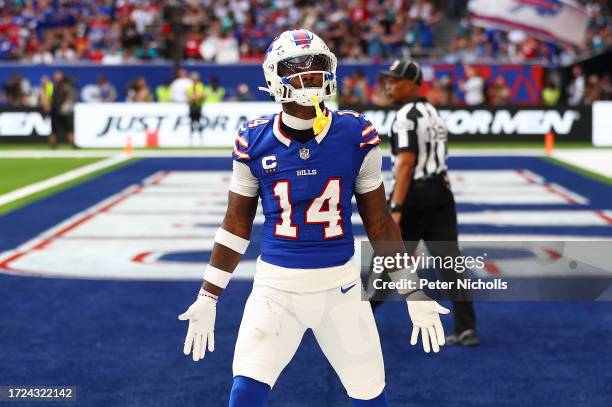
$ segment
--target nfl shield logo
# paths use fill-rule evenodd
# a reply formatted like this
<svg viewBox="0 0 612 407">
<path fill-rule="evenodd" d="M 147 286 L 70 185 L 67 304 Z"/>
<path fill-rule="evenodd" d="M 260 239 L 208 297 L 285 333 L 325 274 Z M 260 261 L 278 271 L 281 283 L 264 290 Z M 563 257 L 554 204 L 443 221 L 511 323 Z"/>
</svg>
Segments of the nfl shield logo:
<svg viewBox="0 0 612 407">
<path fill-rule="evenodd" d="M 299 150 L 299 154 L 301 159 L 306 160 L 309 158 L 309 149 L 307 148 L 303 148 Z"/>
</svg>

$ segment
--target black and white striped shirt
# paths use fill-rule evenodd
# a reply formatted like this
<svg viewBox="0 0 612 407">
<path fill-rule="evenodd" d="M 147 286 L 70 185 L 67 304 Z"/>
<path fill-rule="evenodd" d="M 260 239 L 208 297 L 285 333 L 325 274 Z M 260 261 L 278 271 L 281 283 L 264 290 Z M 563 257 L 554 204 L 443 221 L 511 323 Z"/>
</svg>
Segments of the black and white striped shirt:
<svg viewBox="0 0 612 407">
<path fill-rule="evenodd" d="M 396 156 L 403 151 L 410 151 L 416 153 L 416 159 L 412 177 L 413 180 L 423 180 L 447 171 L 447 127 L 435 108 L 424 98 L 418 98 L 410 101 L 399 110 L 392 124 L 390 133 L 392 154 Z"/>
</svg>

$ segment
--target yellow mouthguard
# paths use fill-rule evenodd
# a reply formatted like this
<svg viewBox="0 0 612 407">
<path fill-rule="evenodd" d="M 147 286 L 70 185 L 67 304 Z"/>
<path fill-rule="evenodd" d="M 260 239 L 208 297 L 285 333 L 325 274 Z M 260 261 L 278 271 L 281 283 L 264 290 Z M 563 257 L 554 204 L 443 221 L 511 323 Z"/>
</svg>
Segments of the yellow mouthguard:
<svg viewBox="0 0 612 407">
<path fill-rule="evenodd" d="M 312 96 L 312 101 L 316 111 L 316 116 L 315 120 L 313 124 L 313 130 L 315 135 L 320 134 L 326 127 L 330 123 L 330 119 L 325 116 L 320 108 L 317 96 Z"/>
</svg>

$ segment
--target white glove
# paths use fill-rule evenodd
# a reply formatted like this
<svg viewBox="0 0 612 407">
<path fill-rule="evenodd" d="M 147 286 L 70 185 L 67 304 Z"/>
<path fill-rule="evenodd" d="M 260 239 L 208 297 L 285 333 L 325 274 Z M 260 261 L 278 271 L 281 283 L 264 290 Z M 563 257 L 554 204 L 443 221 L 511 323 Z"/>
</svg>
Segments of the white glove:
<svg viewBox="0 0 612 407">
<path fill-rule="evenodd" d="M 217 300 L 211 297 L 201 294 L 205 291 L 201 290 L 197 300 L 189 307 L 187 311 L 177 317 L 180 320 L 189 320 L 189 325 L 187 334 L 185 339 L 183 353 L 188 356 L 193 347 L 193 360 L 197 361 L 204 358 L 207 345 L 210 352 L 214 352 L 214 329 L 216 314 L 216 306 Z"/>
<path fill-rule="evenodd" d="M 415 301 L 407 300 L 408 312 L 413 324 L 413 329 L 410 343 L 415 346 L 418 340 L 419 330 L 421 333 L 423 348 L 426 353 L 430 353 L 430 340 L 434 353 L 439 352 L 440 348 L 445 342 L 444 330 L 440 319 L 439 314 L 449 314 L 450 310 L 440 305 L 436 301 L 430 300 L 425 300 Z"/>
</svg>

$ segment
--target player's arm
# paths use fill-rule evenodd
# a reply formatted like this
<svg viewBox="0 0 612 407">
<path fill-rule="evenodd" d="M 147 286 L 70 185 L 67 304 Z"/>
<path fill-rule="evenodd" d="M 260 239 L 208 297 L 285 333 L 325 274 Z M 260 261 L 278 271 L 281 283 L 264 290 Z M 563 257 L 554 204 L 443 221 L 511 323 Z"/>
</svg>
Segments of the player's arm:
<svg viewBox="0 0 612 407">
<path fill-rule="evenodd" d="M 229 191 L 228 206 L 222 225 L 219 227 L 226 233 L 242 239 L 247 242 L 250 240 L 251 231 L 258 204 L 258 197 L 253 197 L 245 196 Z M 220 243 L 217 236 L 214 244 L 209 265 L 215 268 L 232 274 L 239 262 L 242 255 L 237 249 L 242 250 L 242 248 L 232 248 Z M 224 288 L 216 285 L 212 282 L 207 281 L 205 275 L 202 289 L 216 296 L 220 296 Z"/>
<path fill-rule="evenodd" d="M 402 258 L 406 252 L 398 224 L 394 221 L 388 209 L 381 172 L 382 158 L 380 151 L 377 146 L 366 156 L 355 185 L 356 199 L 359 213 L 363 221 L 365 230 L 377 256 L 389 256 L 394 258 L 399 254 Z M 450 311 L 430 299 L 420 290 L 398 290 L 399 294 L 406 298 L 409 314 L 413 324 L 411 344 L 416 345 L 420 332 L 425 352 L 429 352 L 432 347 L 436 353 L 445 340 L 443 328 L 439 317 L 439 313 L 446 314 Z M 412 273 L 406 269 L 390 269 L 389 276 L 395 282 L 406 280 L 418 281 L 417 273 Z"/>
<path fill-rule="evenodd" d="M 187 311 L 179 316 L 179 320 L 189 320 L 189 326 L 183 350 L 186 355 L 193 353 L 193 360 L 197 361 L 204 358 L 206 347 L 210 352 L 214 351 L 214 328 L 216 316 L 216 304 L 219 296 L 231 280 L 232 274 L 248 246 L 254 218 L 256 213 L 258 202 L 258 184 L 257 179 L 253 177 L 245 164 L 238 162 L 234 162 L 234 167 L 228 200 L 228 205 L 224 219 L 216 235 L 211 255 L 211 259 L 204 274 L 204 281 L 196 300 Z"/>
</svg>

